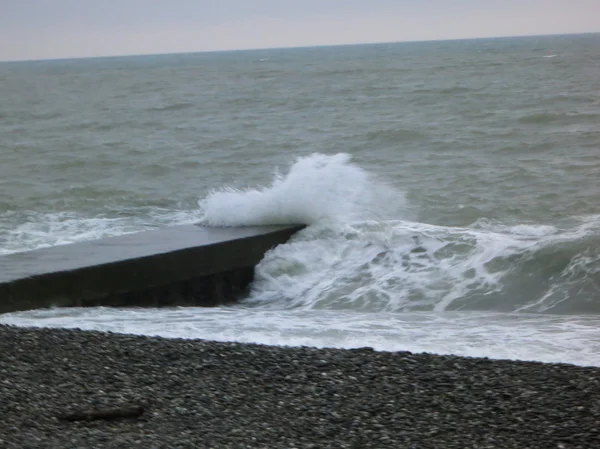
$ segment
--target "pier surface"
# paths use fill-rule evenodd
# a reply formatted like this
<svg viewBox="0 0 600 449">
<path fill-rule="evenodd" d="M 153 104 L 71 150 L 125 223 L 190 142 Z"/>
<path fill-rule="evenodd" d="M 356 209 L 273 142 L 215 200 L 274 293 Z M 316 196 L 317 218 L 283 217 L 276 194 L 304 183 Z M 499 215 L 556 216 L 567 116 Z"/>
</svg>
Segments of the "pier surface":
<svg viewBox="0 0 600 449">
<path fill-rule="evenodd" d="M 95 240 L 0 256 L 0 313 L 58 306 L 172 306 L 179 305 L 212 306 L 234 301 L 243 293 L 253 278 L 255 266 L 269 249 L 286 241 L 303 226 L 265 226 L 230 228 L 206 228 L 196 225 L 185 225 Z"/>
</svg>

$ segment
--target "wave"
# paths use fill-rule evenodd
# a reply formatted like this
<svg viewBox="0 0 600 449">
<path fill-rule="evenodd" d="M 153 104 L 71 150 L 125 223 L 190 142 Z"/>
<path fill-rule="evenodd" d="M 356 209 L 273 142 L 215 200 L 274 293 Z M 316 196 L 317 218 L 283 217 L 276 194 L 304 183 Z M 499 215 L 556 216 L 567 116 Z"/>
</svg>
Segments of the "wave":
<svg viewBox="0 0 600 449">
<path fill-rule="evenodd" d="M 352 162 L 350 156 L 344 153 L 331 155 L 314 154 L 296 159 L 284 175 L 276 171 L 269 186 L 244 189 L 222 188 L 212 192 L 200 202 L 200 210 L 175 210 L 152 207 L 137 207 L 107 212 L 93 217 L 77 212 L 0 212 L 0 254 L 145 230 L 167 225 L 201 222 L 211 226 L 234 226 L 302 223 L 310 225 L 287 242 L 269 251 L 256 269 L 256 277 L 244 306 L 271 309 L 337 310 L 379 312 L 439 312 L 462 310 L 524 313 L 600 314 L 600 215 L 572 217 L 553 226 L 533 223 L 511 224 L 481 219 L 466 227 L 441 226 L 409 220 L 405 196 Z"/>
<path fill-rule="evenodd" d="M 153 107 L 149 108 L 150 111 L 159 112 L 165 112 L 182 110 L 191 108 L 195 106 L 194 103 L 185 101 L 183 102 L 176 102 Z"/>
<path fill-rule="evenodd" d="M 507 312 L 600 313 L 600 215 L 573 219 L 561 227 L 531 223 L 509 225 L 494 221 L 481 219 L 467 227 L 452 227 L 388 218 L 405 216 L 407 208 L 402 196 L 350 161 L 348 154 L 325 155 L 315 154 L 297 159 L 286 175 L 276 175 L 270 187 L 242 190 L 227 188 L 215 191 L 201 202 L 203 223 L 215 226 L 233 226 L 301 223 L 310 225 L 289 242 L 270 251 L 256 268 L 256 278 L 246 305 L 256 307 L 402 312 L 468 310 Z"/>
<path fill-rule="evenodd" d="M 548 226 L 525 225 L 509 226 L 477 223 L 469 227 L 460 228 L 401 221 L 367 222 L 338 225 L 327 223 L 312 226 L 301 232 L 288 243 L 269 252 L 257 268 L 256 278 L 248 305 L 272 308 L 293 308 L 400 312 L 468 310 L 507 312 L 566 313 L 600 314 L 600 216 L 591 216 L 569 230 Z"/>
<path fill-rule="evenodd" d="M 351 157 L 347 154 L 324 155 L 315 153 L 309 156 L 298 158 L 285 175 L 275 172 L 271 185 L 261 188 L 236 189 L 228 187 L 212 191 L 208 196 L 199 202 L 202 215 L 201 223 L 211 226 L 238 226 L 280 224 L 313 224 L 328 220 L 347 222 L 355 220 L 381 218 L 388 214 L 401 210 L 404 205 L 404 195 L 394 190 L 383 182 L 375 179 L 367 172 L 351 162 Z"/>
<path fill-rule="evenodd" d="M 559 122 L 566 124 L 576 124 L 580 125 L 589 121 L 595 124 L 600 118 L 600 114 L 592 113 L 530 113 L 522 116 L 518 119 L 519 123 L 528 124 L 549 124 Z"/>
<path fill-rule="evenodd" d="M 430 88 L 419 88 L 415 89 L 410 93 L 421 94 L 440 94 L 445 95 L 452 94 L 456 94 L 476 92 L 482 89 L 471 88 L 462 86 L 448 86 L 450 87 Z"/>
<path fill-rule="evenodd" d="M 532 113 L 534 114 L 525 115 L 519 118 L 519 123 L 532 124 L 537 124 L 550 123 L 559 121 L 564 117 L 560 114 L 548 113 Z"/>
<path fill-rule="evenodd" d="M 0 255 L 37 249 L 47 247 L 103 238 L 154 229 L 163 226 L 197 223 L 198 219 L 198 210 L 173 210 L 157 207 L 137 207 L 129 209 L 117 209 L 91 216 L 80 212 L 71 211 L 51 212 L 25 211 L 7 211 L 0 213 Z"/>
<path fill-rule="evenodd" d="M 384 130 L 372 131 L 354 136 L 354 139 L 363 138 L 370 142 L 375 142 L 396 143 L 422 140 L 428 137 L 426 133 L 410 129 L 382 129 Z"/>
</svg>

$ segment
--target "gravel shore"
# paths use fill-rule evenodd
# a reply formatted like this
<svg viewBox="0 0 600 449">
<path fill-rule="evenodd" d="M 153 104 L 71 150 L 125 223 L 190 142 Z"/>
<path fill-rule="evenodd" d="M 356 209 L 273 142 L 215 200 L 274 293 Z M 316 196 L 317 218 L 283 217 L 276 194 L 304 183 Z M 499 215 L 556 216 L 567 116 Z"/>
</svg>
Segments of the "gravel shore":
<svg viewBox="0 0 600 449">
<path fill-rule="evenodd" d="M 417 354 L 375 352 L 368 348 L 352 350 L 277 347 L 192 340 L 177 340 L 58 329 L 27 329 L 0 325 L 0 448 L 406 448 L 556 448 L 600 448 L 600 368 Z M 138 416 L 103 419 L 67 420 L 68 414 L 127 407 L 139 410 Z"/>
</svg>

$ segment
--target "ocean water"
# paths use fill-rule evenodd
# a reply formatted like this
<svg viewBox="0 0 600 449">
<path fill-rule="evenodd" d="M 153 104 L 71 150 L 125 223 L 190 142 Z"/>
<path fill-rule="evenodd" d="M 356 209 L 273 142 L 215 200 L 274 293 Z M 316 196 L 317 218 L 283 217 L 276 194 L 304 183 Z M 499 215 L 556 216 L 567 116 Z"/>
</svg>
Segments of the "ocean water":
<svg viewBox="0 0 600 449">
<path fill-rule="evenodd" d="M 342 348 L 370 346 L 378 350 L 405 350 L 600 366 L 600 34 L 513 38 L 8 63 L 0 64 L 0 255 L 177 224 L 202 222 L 208 227 L 301 222 L 310 225 L 286 244 L 273 249 L 258 266 L 250 296 L 238 305 L 213 309 L 52 309 L 0 315 L 1 324 L 71 327 L 174 337 Z"/>
</svg>

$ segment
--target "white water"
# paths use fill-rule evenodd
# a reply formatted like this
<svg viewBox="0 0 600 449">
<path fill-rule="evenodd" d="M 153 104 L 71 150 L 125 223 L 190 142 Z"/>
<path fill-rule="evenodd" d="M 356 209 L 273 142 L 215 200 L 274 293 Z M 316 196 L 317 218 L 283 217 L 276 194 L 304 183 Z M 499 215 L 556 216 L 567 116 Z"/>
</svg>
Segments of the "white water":
<svg viewBox="0 0 600 449">
<path fill-rule="evenodd" d="M 158 227 L 197 223 L 200 218 L 200 212 L 196 210 L 184 210 L 176 211 L 164 209 L 152 208 L 151 209 L 137 210 L 137 214 L 130 211 L 122 214 L 114 213 L 109 215 L 89 217 L 77 212 L 63 212 L 47 213 L 31 212 L 27 213 L 27 221 L 16 227 L 11 227 L 9 213 L 2 214 L 6 222 L 0 221 L 0 235 L 4 235 L 0 243 L 0 255 L 29 250 L 115 236 L 154 229 Z"/>
<path fill-rule="evenodd" d="M 600 217 L 592 216 L 582 220 L 570 229 L 559 229 L 549 226 L 498 226 L 482 223 L 466 228 L 447 227 L 406 221 L 363 222 L 348 224 L 326 222 L 312 226 L 300 232 L 289 242 L 270 251 L 257 267 L 254 287 L 248 302 L 259 307 L 322 309 L 348 309 L 374 312 L 443 311 L 462 309 L 475 309 L 505 311 L 552 312 L 566 300 L 574 306 L 560 312 L 577 313 L 578 302 L 589 302 L 588 296 L 600 291 L 595 279 L 600 271 L 600 260 L 585 247 L 586 239 L 597 237 L 600 229 Z M 564 259 L 564 269 L 553 267 L 558 258 Z M 550 269 L 554 270 L 551 277 L 539 273 Z M 538 277 L 539 283 L 531 282 Z"/>
<path fill-rule="evenodd" d="M 297 160 L 286 175 L 276 174 L 270 187 L 243 190 L 219 189 L 200 202 L 203 223 L 225 226 L 303 222 L 312 225 L 270 252 L 258 266 L 251 296 L 240 306 L 212 309 L 183 308 L 150 310 L 80 309 L 59 309 L 25 312 L 0 316 L 0 322 L 28 326 L 74 327 L 128 333 L 284 345 L 304 345 L 346 348 L 368 346 L 387 351 L 399 350 L 580 364 L 600 366 L 600 315 L 589 314 L 590 301 L 600 289 L 596 283 L 600 260 L 588 244 L 600 234 L 600 216 L 573 218 L 562 228 L 540 224 L 504 224 L 481 220 L 468 227 L 450 227 L 407 221 L 405 198 L 352 163 L 347 155 L 326 156 L 317 154 Z M 180 221 L 190 220 L 198 211 L 179 214 Z M 103 227 L 90 226 L 90 233 L 112 231 Z M 562 315 L 540 314 L 559 310 Z"/>
<path fill-rule="evenodd" d="M 271 185 L 263 188 L 240 190 L 228 188 L 213 191 L 210 195 L 199 203 L 203 213 L 202 222 L 210 226 L 240 226 L 278 224 L 314 224 L 329 220 L 348 222 L 359 220 L 392 217 L 394 213 L 401 213 L 405 203 L 403 194 L 395 191 L 375 179 L 367 172 L 351 162 L 348 154 L 341 153 L 332 156 L 319 154 L 298 158 L 285 176 L 276 172 Z"/>
<path fill-rule="evenodd" d="M 38 310 L 0 316 L 0 322 L 22 326 L 62 327 L 189 339 L 194 338 L 221 341 L 251 342 L 272 345 L 350 348 L 369 346 L 377 350 L 423 352 L 520 360 L 531 360 L 592 366 L 600 366 L 600 318 L 577 316 L 568 317 L 545 315 L 457 312 L 436 313 L 416 312 L 401 313 L 309 310 L 271 310 L 237 307 L 211 309 L 200 308 L 148 309 L 115 309 L 103 308 Z"/>
</svg>

